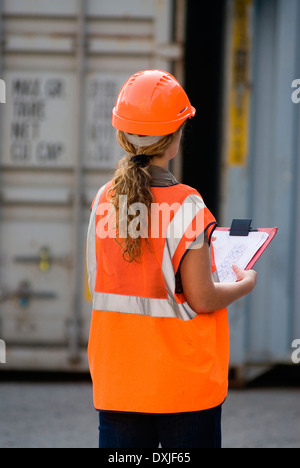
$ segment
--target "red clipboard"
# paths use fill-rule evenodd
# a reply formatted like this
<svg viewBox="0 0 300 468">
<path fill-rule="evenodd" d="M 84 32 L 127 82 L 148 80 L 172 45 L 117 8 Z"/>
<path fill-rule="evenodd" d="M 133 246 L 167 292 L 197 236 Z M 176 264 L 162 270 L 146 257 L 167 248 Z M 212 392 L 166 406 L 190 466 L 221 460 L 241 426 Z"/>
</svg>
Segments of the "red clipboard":
<svg viewBox="0 0 300 468">
<path fill-rule="evenodd" d="M 258 250 L 256 254 L 247 266 L 245 270 L 252 270 L 254 266 L 258 260 L 270 244 L 277 234 L 279 228 L 276 227 L 272 228 L 262 228 L 257 230 L 260 232 L 264 232 L 270 235 L 269 236 L 268 238 L 261 248 Z"/>
<path fill-rule="evenodd" d="M 256 232 L 264 232 L 268 234 L 269 236 L 265 242 L 259 249 L 253 257 L 245 269 L 248 270 L 252 270 L 255 265 L 259 259 L 278 233 L 278 229 L 279 228 L 276 227 L 272 228 L 261 228 L 256 230 Z M 216 228 L 216 231 L 230 231 L 230 228 Z"/>
</svg>

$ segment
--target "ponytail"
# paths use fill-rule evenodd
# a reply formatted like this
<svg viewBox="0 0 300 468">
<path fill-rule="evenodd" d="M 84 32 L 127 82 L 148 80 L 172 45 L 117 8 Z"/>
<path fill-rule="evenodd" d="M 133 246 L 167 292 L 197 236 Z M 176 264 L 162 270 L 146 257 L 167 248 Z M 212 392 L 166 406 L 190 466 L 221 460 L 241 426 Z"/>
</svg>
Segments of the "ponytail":
<svg viewBox="0 0 300 468">
<path fill-rule="evenodd" d="M 149 236 L 149 228 L 151 220 L 151 205 L 154 201 L 151 186 L 152 178 L 149 169 L 151 161 L 154 157 L 158 157 L 162 158 L 165 152 L 174 142 L 181 129 L 181 126 L 175 133 L 165 136 L 158 142 L 150 146 L 138 147 L 129 142 L 125 134 L 121 131 L 117 130 L 117 141 L 127 154 L 117 165 L 112 187 L 109 192 L 109 200 L 116 210 L 117 236 L 116 240 L 122 248 L 124 260 L 130 263 L 134 261 L 139 261 L 142 255 L 142 236 L 133 239 L 128 232 L 129 225 L 137 216 L 130 214 L 129 207 L 135 203 L 139 203 L 146 206 L 148 215 L 148 223 L 144 223 L 148 228 L 148 232 L 144 235 L 146 243 Z M 127 234 L 125 239 L 121 239 L 119 221 L 122 221 L 127 228 Z M 126 196 L 127 206 L 121 208 L 119 204 L 120 196 Z M 123 212 L 127 219 L 122 219 Z"/>
</svg>

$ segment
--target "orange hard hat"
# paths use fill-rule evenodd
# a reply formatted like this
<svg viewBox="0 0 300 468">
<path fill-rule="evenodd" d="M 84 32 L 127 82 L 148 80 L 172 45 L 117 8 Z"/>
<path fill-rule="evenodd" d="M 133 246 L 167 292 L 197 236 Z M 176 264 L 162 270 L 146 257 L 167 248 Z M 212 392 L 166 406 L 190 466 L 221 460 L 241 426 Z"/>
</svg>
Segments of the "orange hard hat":
<svg viewBox="0 0 300 468">
<path fill-rule="evenodd" d="M 127 80 L 120 92 L 116 106 L 113 110 L 112 124 L 115 128 L 124 132 L 139 135 L 158 136 L 170 134 L 175 132 L 186 119 L 194 117 L 196 110 L 191 104 L 187 95 L 182 87 L 176 79 L 169 73 L 157 70 L 149 70 L 137 73 Z"/>
</svg>

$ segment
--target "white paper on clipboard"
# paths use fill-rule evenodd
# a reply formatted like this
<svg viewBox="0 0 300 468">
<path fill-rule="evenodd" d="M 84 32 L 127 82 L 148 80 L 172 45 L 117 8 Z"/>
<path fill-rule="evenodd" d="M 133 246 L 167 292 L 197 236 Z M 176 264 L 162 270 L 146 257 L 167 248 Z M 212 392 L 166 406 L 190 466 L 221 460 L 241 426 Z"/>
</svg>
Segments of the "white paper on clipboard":
<svg viewBox="0 0 300 468">
<path fill-rule="evenodd" d="M 224 231 L 216 229 L 213 234 L 214 239 L 213 243 L 215 259 L 219 281 L 222 283 L 233 283 L 237 281 L 237 278 L 232 268 L 233 264 L 244 270 L 253 258 L 257 252 L 267 240 L 269 236 L 268 233 L 262 232 L 250 232 L 248 236 L 244 237 L 236 236 L 230 236 L 229 231 Z"/>
</svg>

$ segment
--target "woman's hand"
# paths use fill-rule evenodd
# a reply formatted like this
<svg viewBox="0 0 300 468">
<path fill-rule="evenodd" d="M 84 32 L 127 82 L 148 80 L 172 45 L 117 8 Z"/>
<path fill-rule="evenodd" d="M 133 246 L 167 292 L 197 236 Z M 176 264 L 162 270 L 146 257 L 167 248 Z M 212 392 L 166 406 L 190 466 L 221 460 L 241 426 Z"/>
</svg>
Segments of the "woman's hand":
<svg viewBox="0 0 300 468">
<path fill-rule="evenodd" d="M 240 269 L 240 268 L 235 265 L 232 266 L 233 270 L 237 277 L 237 281 L 239 282 L 243 282 L 247 287 L 248 293 L 249 293 L 255 288 L 257 281 L 257 272 L 253 270 L 248 270 L 248 271 Z"/>
</svg>

